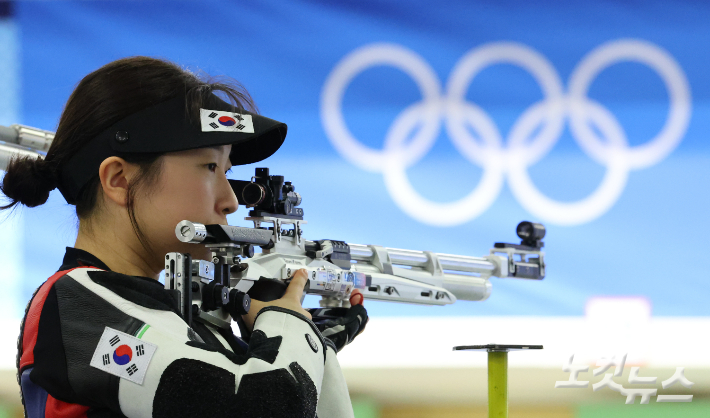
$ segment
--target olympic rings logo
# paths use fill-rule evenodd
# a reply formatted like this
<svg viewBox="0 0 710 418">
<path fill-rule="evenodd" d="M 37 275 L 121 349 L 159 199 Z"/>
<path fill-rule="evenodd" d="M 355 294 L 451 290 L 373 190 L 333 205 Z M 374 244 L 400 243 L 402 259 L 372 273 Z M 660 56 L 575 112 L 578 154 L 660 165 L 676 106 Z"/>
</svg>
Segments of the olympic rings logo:
<svg viewBox="0 0 710 418">
<path fill-rule="evenodd" d="M 685 74 L 670 54 L 649 42 L 638 40 L 618 40 L 603 44 L 587 54 L 573 71 L 566 92 L 555 69 L 545 57 L 526 45 L 509 42 L 488 43 L 469 51 L 455 66 L 447 83 L 444 96 L 436 74 L 424 59 L 412 51 L 396 44 L 371 44 L 351 52 L 337 64 L 325 82 L 321 98 L 321 118 L 326 133 L 336 150 L 351 163 L 367 171 L 381 172 L 390 195 L 404 212 L 423 223 L 440 226 L 458 225 L 474 219 L 490 207 L 498 196 L 506 176 L 513 195 L 527 211 L 545 221 L 565 225 L 582 224 L 595 219 L 610 209 L 623 191 L 630 171 L 649 167 L 664 159 L 681 141 L 688 126 L 691 112 L 691 93 Z M 665 124 L 655 136 L 642 145 L 629 146 L 624 130 L 611 112 L 586 96 L 590 85 L 603 69 L 622 61 L 640 62 L 653 69 L 661 78 L 668 92 L 670 104 Z M 342 101 L 345 90 L 355 76 L 372 66 L 391 66 L 401 70 L 415 80 L 423 99 L 407 107 L 397 117 L 387 133 L 382 151 L 361 144 L 347 128 L 342 112 Z M 600 185 L 587 197 L 575 202 L 558 202 L 539 192 L 526 170 L 545 156 L 560 138 L 567 122 L 575 141 L 588 156 L 608 169 Z M 464 99 L 468 86 L 483 68 L 500 63 L 516 65 L 530 73 L 542 89 L 543 99 L 527 108 L 514 124 L 506 141 L 489 115 L 479 106 Z M 422 197 L 407 178 L 406 169 L 416 163 L 431 149 L 443 125 L 457 150 L 469 161 L 485 170 L 475 189 L 460 200 L 448 203 L 432 202 Z"/>
</svg>

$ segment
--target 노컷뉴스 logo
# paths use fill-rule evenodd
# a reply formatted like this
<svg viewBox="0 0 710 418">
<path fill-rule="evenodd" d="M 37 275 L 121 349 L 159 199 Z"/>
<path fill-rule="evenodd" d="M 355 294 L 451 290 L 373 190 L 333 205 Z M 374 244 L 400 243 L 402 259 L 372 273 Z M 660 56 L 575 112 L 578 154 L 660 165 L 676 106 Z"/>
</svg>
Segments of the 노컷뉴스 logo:
<svg viewBox="0 0 710 418">
<path fill-rule="evenodd" d="M 648 404 L 651 396 L 657 396 L 658 388 L 626 388 L 621 384 L 617 383 L 612 378 L 622 376 L 627 354 L 608 358 L 604 358 L 597 363 L 598 368 L 593 370 L 593 377 L 605 372 L 612 366 L 616 367 L 614 373 L 606 373 L 601 381 L 593 384 L 593 392 L 598 391 L 606 387 L 626 397 L 626 404 L 634 404 L 636 397 L 640 397 L 640 404 Z M 565 381 L 559 381 L 555 382 L 555 388 L 570 388 L 574 389 L 585 388 L 589 387 L 589 381 L 582 381 L 578 380 L 580 372 L 588 372 L 589 365 L 573 365 L 574 355 L 573 353 L 563 367 L 563 371 L 570 373 L 569 379 Z M 684 367 L 677 367 L 675 373 L 667 379 L 661 382 L 662 388 L 666 389 L 678 383 L 687 389 L 695 385 L 684 376 Z M 632 367 L 628 379 L 628 384 L 643 384 L 648 385 L 656 383 L 658 377 L 645 377 L 639 376 L 640 367 Z M 658 395 L 655 402 L 692 402 L 693 394 L 689 395 Z"/>
<path fill-rule="evenodd" d="M 605 43 L 587 54 L 572 72 L 566 89 L 552 64 L 542 55 L 526 45 L 510 42 L 488 43 L 470 51 L 454 66 L 443 95 L 437 75 L 424 59 L 409 49 L 393 44 L 373 44 L 358 48 L 340 61 L 326 79 L 321 97 L 321 118 L 326 134 L 335 148 L 347 160 L 361 169 L 382 173 L 390 196 L 404 212 L 421 222 L 441 226 L 459 225 L 473 219 L 488 209 L 496 199 L 506 178 L 515 197 L 527 211 L 545 221 L 563 225 L 583 224 L 599 217 L 611 208 L 624 190 L 630 171 L 649 167 L 664 159 L 681 141 L 686 131 L 691 113 L 691 96 L 689 84 L 682 69 L 668 52 L 647 41 L 626 39 Z M 660 76 L 668 92 L 669 108 L 667 119 L 659 132 L 640 146 L 630 146 L 623 127 L 609 110 L 587 96 L 590 85 L 601 71 L 616 63 L 625 61 L 638 62 L 648 66 Z M 347 128 L 342 110 L 343 95 L 354 77 L 373 66 L 391 66 L 401 70 L 413 79 L 421 91 L 422 100 L 402 110 L 389 129 L 381 151 L 362 145 Z M 535 186 L 527 170 L 549 153 L 561 136 L 567 123 L 576 142 L 589 157 L 607 169 L 601 184 L 588 196 L 576 202 L 560 202 L 547 197 Z M 492 118 L 477 104 L 467 101 L 465 97 L 473 78 L 488 66 L 501 63 L 516 65 L 529 72 L 541 87 L 543 99 L 527 108 L 515 122 L 505 141 Z M 407 177 L 406 170 L 423 158 L 432 147 L 441 129 L 442 121 L 452 143 L 467 160 L 483 168 L 483 175 L 478 185 L 465 198 L 449 203 L 437 203 L 424 198 L 416 191 Z"/>
</svg>

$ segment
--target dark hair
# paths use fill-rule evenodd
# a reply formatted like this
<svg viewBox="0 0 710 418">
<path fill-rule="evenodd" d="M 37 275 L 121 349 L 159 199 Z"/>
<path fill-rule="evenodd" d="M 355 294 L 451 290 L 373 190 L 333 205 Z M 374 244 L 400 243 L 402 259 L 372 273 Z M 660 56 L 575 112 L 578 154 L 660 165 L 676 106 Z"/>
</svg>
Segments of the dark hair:
<svg viewBox="0 0 710 418">
<path fill-rule="evenodd" d="M 231 102 L 236 112 L 246 110 L 258 112 L 247 91 L 236 81 L 229 79 L 219 80 L 202 77 L 165 60 L 138 56 L 114 61 L 89 74 L 80 81 L 66 103 L 57 128 L 55 137 L 44 159 L 27 157 L 13 158 L 0 185 L 0 190 L 12 200 L 8 205 L 0 206 L 2 210 L 15 207 L 19 203 L 29 207 L 34 207 L 45 203 L 50 193 L 57 185 L 60 167 L 93 138 L 127 116 L 161 102 L 184 95 L 190 117 L 199 120 L 199 108 L 214 93 Z M 140 229 L 134 211 L 135 196 L 141 188 L 152 185 L 159 176 L 162 166 L 161 153 L 151 154 L 120 154 L 124 160 L 140 165 L 139 173 L 128 187 L 127 210 L 134 230 L 144 248 L 150 252 L 150 244 Z M 80 220 L 89 218 L 97 208 L 98 197 L 102 190 L 97 172 L 95 177 L 84 187 L 76 201 L 76 213 Z"/>
</svg>

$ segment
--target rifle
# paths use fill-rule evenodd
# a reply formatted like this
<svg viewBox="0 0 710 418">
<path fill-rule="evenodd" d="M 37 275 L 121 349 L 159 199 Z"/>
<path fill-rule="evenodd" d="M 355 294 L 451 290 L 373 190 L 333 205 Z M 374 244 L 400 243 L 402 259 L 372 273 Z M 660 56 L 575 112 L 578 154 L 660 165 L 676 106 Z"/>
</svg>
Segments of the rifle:
<svg viewBox="0 0 710 418">
<path fill-rule="evenodd" d="M 257 168 L 251 181 L 229 180 L 240 203 L 252 208 L 246 220 L 253 222 L 254 228 L 224 225 L 204 225 L 186 220 L 179 223 L 175 230 L 178 240 L 207 246 L 211 250 L 212 261 L 193 260 L 189 254 L 171 253 L 166 254 L 165 285 L 180 302 L 180 312 L 190 325 L 194 316 L 222 328 L 229 328 L 232 319 L 248 311 L 251 297 L 264 301 L 277 299 L 283 294 L 293 272 L 302 268 L 308 272 L 309 281 L 304 293 L 321 295 L 321 308 L 349 307 L 349 294 L 357 287 L 366 299 L 432 305 L 447 305 L 459 300 L 480 301 L 487 299 L 491 291 L 490 277 L 509 277 L 525 279 L 542 279 L 545 275 L 544 255 L 542 251 L 545 228 L 541 224 L 524 221 L 517 226 L 517 234 L 522 240 L 520 244 L 495 243 L 489 255 L 481 257 L 455 255 L 348 243 L 336 240 L 309 241 L 304 238 L 302 226 L 307 223 L 303 218 L 302 199 L 291 182 L 285 182 L 283 176 L 269 175 L 269 168 Z M 10 160 L 17 155 L 44 158 L 54 137 L 53 132 L 21 125 L 0 126 L 0 169 L 5 170 Z M 254 253 L 255 246 L 261 247 L 262 253 Z"/>
<path fill-rule="evenodd" d="M 253 222 L 253 227 L 222 225 L 205 225 L 187 220 L 181 221 L 175 228 L 176 237 L 183 242 L 204 245 L 211 250 L 212 261 L 192 260 L 189 254 L 173 253 L 166 254 L 165 288 L 175 291 L 180 303 L 182 314 L 188 323 L 196 316 L 218 327 L 228 328 L 231 322 L 230 317 L 237 318 L 248 311 L 250 297 L 267 302 L 282 296 L 293 273 L 299 269 L 306 269 L 309 279 L 304 294 L 321 295 L 321 308 L 349 307 L 349 296 L 353 289 L 360 289 L 365 299 L 432 305 L 452 304 L 458 300 L 481 301 L 487 299 L 491 290 L 490 277 L 510 277 L 524 279 L 542 279 L 545 275 L 544 254 L 542 250 L 545 227 L 541 224 L 524 221 L 517 226 L 517 234 L 522 240 L 520 244 L 495 243 L 488 256 L 478 257 L 455 255 L 348 243 L 338 240 L 307 240 L 303 237 L 304 213 L 300 206 L 302 199 L 291 182 L 285 182 L 283 176 L 269 174 L 269 168 L 257 168 L 251 181 L 229 180 L 240 203 L 252 208 L 245 220 Z M 255 246 L 261 247 L 262 253 L 254 253 Z"/>
<path fill-rule="evenodd" d="M 43 130 L 27 126 L 14 124 L 9 127 L 0 126 L 0 169 L 5 170 L 9 164 L 11 158 L 28 156 L 36 158 L 44 158 L 54 138 L 53 132 Z"/>
</svg>

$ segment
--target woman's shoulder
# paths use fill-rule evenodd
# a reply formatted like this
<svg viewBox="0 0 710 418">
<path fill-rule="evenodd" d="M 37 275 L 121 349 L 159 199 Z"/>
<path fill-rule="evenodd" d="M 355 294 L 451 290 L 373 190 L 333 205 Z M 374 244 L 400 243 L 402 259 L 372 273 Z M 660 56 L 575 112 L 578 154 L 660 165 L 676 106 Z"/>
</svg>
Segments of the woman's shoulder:
<svg viewBox="0 0 710 418">
<path fill-rule="evenodd" d="M 53 340 L 52 346 L 70 346 L 74 350 L 80 350 L 87 341 L 94 340 L 99 341 L 106 328 L 129 335 L 136 335 L 146 323 L 166 334 L 173 334 L 186 339 L 188 326 L 176 312 L 176 304 L 170 293 L 165 290 L 159 282 L 91 267 L 82 267 L 58 272 L 47 280 L 34 297 L 27 312 L 23 329 L 23 340 L 27 339 L 26 347 L 35 345 L 30 340 L 45 339 L 56 330 L 62 330 Z"/>
<path fill-rule="evenodd" d="M 131 302 L 150 309 L 178 312 L 178 305 L 177 301 L 171 292 L 165 289 L 163 285 L 157 280 L 145 277 L 127 275 L 115 272 L 93 269 L 87 269 L 83 273 L 85 278 L 102 287 Z"/>
<path fill-rule="evenodd" d="M 62 290 L 56 289 L 60 293 L 70 294 L 78 300 L 98 296 L 115 305 L 125 306 L 126 301 L 144 308 L 160 311 L 178 312 L 178 306 L 175 297 L 158 281 L 150 278 L 133 276 L 91 267 L 83 267 L 65 271 L 55 280 L 54 287 L 60 286 Z"/>
</svg>

